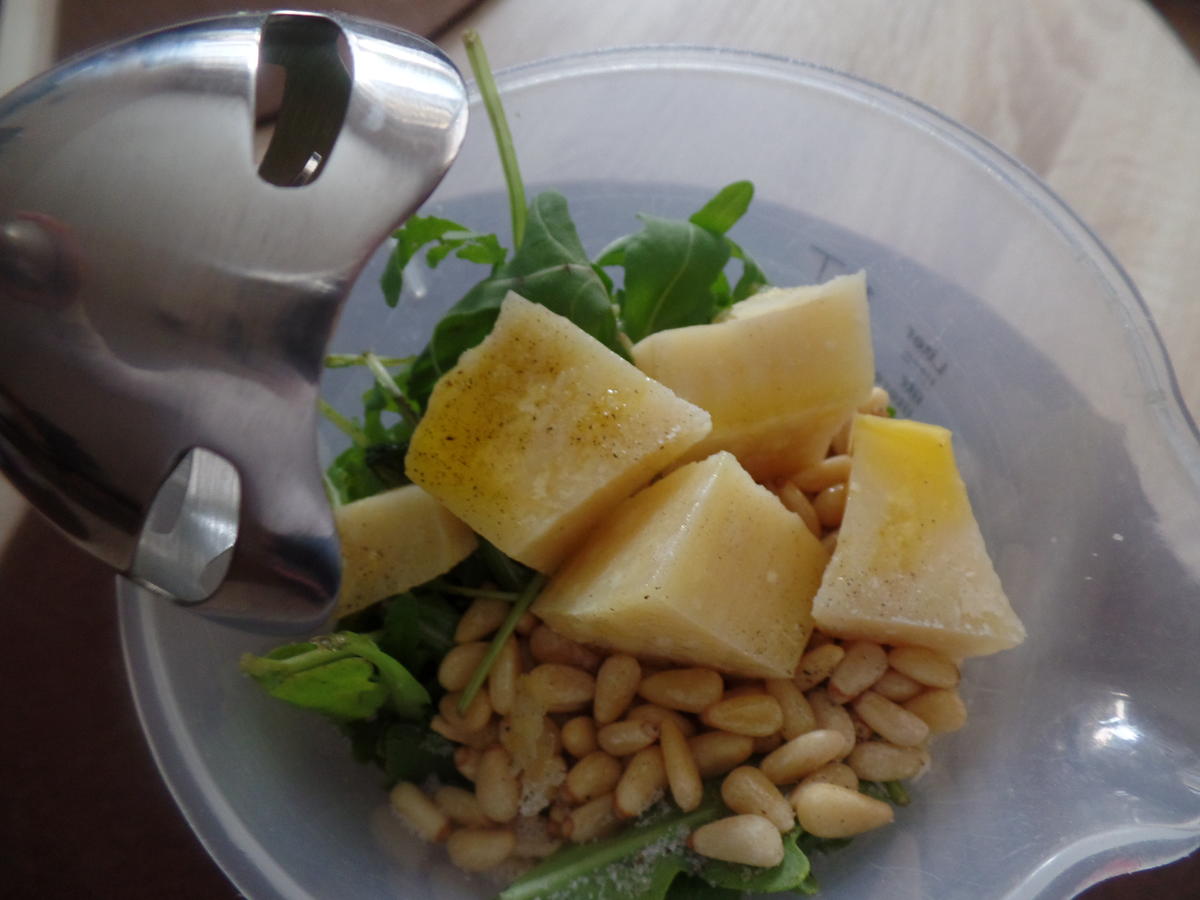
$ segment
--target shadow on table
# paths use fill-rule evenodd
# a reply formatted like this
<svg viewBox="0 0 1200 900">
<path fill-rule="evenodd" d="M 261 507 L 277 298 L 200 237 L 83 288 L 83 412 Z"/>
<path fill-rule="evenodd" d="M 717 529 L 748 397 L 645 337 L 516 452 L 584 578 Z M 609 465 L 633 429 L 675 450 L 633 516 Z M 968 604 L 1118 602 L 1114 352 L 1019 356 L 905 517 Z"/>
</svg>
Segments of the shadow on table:
<svg viewBox="0 0 1200 900">
<path fill-rule="evenodd" d="M 3 896 L 157 898 L 167 896 L 210 900 L 238 896 L 192 834 L 162 782 L 144 741 L 125 677 L 110 570 L 64 540 L 38 516 L 26 514 L 0 556 L 0 633 L 4 633 L 2 711 L 5 733 L 0 745 L 0 768 L 5 780 L 0 807 L 0 846 L 5 850 Z"/>
</svg>

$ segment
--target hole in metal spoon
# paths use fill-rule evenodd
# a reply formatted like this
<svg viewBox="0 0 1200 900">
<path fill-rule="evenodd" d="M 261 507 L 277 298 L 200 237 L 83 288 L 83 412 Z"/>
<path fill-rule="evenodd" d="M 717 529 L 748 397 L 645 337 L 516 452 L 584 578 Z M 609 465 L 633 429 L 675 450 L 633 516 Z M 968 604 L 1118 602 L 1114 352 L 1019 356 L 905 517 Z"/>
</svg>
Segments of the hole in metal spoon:
<svg viewBox="0 0 1200 900">
<path fill-rule="evenodd" d="M 352 85 L 351 58 L 346 38 L 336 23 L 316 14 L 282 13 L 269 16 L 260 33 L 259 56 L 255 78 L 254 149 L 259 178 L 279 187 L 302 187 L 316 180 L 331 154 L 347 112 Z"/>
</svg>

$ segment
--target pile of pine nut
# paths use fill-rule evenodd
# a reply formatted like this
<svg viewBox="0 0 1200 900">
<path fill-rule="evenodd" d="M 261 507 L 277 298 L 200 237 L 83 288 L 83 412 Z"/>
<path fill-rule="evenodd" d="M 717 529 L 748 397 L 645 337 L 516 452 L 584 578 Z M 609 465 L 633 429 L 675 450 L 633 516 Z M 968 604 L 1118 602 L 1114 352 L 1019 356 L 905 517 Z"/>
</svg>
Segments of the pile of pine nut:
<svg viewBox="0 0 1200 900">
<path fill-rule="evenodd" d="M 612 834 L 665 797 L 685 813 L 701 805 L 705 781 L 721 778 L 720 795 L 730 814 L 693 830 L 687 845 L 700 856 L 758 867 L 775 867 L 785 858 L 782 835 L 798 825 L 821 838 L 846 838 L 888 824 L 894 819 L 891 805 L 859 791 L 860 782 L 900 781 L 916 776 L 928 765 L 931 736 L 960 729 L 967 721 L 955 662 L 932 650 L 909 646 L 888 647 L 866 640 L 842 641 L 816 630 L 791 679 L 737 679 L 703 667 L 669 668 L 625 654 L 607 654 L 569 640 L 526 612 L 496 659 L 485 686 L 462 713 L 457 709 L 464 690 L 511 607 L 501 600 L 476 599 L 458 622 L 455 646 L 442 661 L 437 677 L 446 692 L 430 727 L 457 745 L 454 765 L 475 790 L 443 785 L 428 792 L 409 782 L 398 783 L 389 796 L 392 809 L 423 840 L 446 843 L 451 861 L 463 870 L 514 877 L 567 842 L 582 843 Z M 825 460 L 770 487 L 832 551 L 843 514 L 850 464 L 847 426 L 833 440 Z M 877 387 L 861 412 L 886 415 L 888 395 Z"/>
<path fill-rule="evenodd" d="M 867 641 L 840 642 L 816 631 L 792 679 L 734 679 L 705 668 L 660 668 L 625 654 L 605 655 L 563 637 L 526 614 L 479 694 L 463 714 L 457 708 L 461 693 L 508 607 L 503 601 L 474 600 L 459 624 L 456 647 L 442 661 L 438 677 L 446 692 L 432 728 L 458 745 L 454 764 L 475 790 L 443 785 L 428 793 L 405 781 L 391 791 L 391 807 L 422 839 L 446 842 L 451 861 L 466 871 L 490 871 L 506 863 L 510 876 L 568 842 L 581 843 L 611 834 L 665 796 L 685 812 L 701 804 L 704 780 L 721 778 L 721 797 L 732 814 L 694 830 L 688 845 L 703 856 L 756 866 L 772 867 L 783 859 L 782 835 L 798 824 L 817 837 L 846 838 L 891 822 L 893 807 L 858 791 L 860 783 L 911 779 L 927 765 L 929 737 L 963 727 L 967 713 L 956 689 L 960 674 L 954 662 L 931 650 L 914 647 L 886 647 Z"/>
</svg>

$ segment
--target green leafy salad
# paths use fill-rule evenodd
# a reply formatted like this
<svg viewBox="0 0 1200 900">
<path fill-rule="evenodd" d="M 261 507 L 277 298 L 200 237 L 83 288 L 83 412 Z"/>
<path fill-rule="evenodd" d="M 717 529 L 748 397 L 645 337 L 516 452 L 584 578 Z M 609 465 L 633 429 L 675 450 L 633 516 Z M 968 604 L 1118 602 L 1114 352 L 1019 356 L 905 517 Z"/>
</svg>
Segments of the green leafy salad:
<svg viewBox="0 0 1200 900">
<path fill-rule="evenodd" d="M 754 186 L 744 181 L 727 185 L 686 220 L 639 215 L 640 229 L 614 241 L 594 259 L 584 249 L 563 195 L 547 190 L 527 199 L 497 91 L 477 37 L 467 35 L 469 56 L 499 148 L 511 209 L 511 249 L 496 236 L 438 216 L 414 216 L 394 233 L 395 244 L 382 279 L 383 298 L 390 307 L 399 303 L 407 267 L 420 258 L 432 269 L 454 256 L 460 264 L 482 266 L 485 274 L 438 322 L 425 348 L 415 357 L 395 358 L 369 352 L 329 356 L 329 367 L 360 367 L 370 376 L 359 416 L 349 417 L 322 403 L 323 413 L 348 437 L 349 445 L 327 469 L 327 486 L 335 505 L 349 504 L 407 485 L 405 456 L 439 379 L 490 334 L 510 291 L 559 315 L 623 358 L 630 359 L 632 344 L 663 330 L 710 323 L 769 284 L 762 270 L 729 233 L 751 204 Z M 448 571 L 427 582 L 343 615 L 332 633 L 241 660 L 243 670 L 273 697 L 323 715 L 347 736 L 356 760 L 380 767 L 387 790 L 403 784 L 450 787 L 469 794 L 485 741 L 455 741 L 515 634 L 529 635 L 529 609 L 547 580 L 480 537 L 475 549 Z M 848 839 L 813 836 L 797 824 L 782 832 L 783 860 L 771 865 L 749 865 L 698 854 L 687 841 L 695 829 L 729 815 L 719 776 L 705 776 L 702 797 L 686 811 L 664 799 L 656 801 L 635 817 L 603 823 L 592 840 L 565 840 L 565 810 L 555 822 L 551 795 L 538 811 L 550 850 L 523 857 L 506 844 L 509 882 L 499 895 L 506 900 L 607 898 L 734 898 L 749 893 L 817 892 L 808 857 L 844 846 Z M 468 615 L 493 617 L 467 674 L 453 692 L 445 688 L 445 665 L 468 627 Z M 858 783 L 858 790 L 876 800 L 903 806 L 908 798 L 897 780 Z M 425 838 L 444 841 L 449 831 L 435 818 Z M 750 765 L 771 751 L 771 745 L 755 739 Z M 486 858 L 488 852 L 463 846 L 462 858 Z"/>
</svg>

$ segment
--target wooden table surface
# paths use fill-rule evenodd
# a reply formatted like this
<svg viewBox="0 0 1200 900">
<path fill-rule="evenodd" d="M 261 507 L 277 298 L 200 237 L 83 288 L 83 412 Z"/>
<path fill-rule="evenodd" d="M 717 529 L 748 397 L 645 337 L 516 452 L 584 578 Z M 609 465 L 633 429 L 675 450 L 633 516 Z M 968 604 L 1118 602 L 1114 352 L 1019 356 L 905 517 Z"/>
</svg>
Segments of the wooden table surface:
<svg viewBox="0 0 1200 900">
<path fill-rule="evenodd" d="M 1153 8 L 1138 0 L 614 0 L 587 3 L 556 0 L 489 0 L 450 24 L 466 0 L 455 3 L 356 0 L 356 9 L 432 33 L 461 65 L 460 30 L 469 26 L 481 31 L 495 67 L 568 52 L 616 45 L 677 42 L 730 46 L 809 60 L 853 73 L 909 94 L 958 119 L 1023 161 L 1073 206 L 1127 268 L 1155 318 L 1191 409 L 1200 410 L 1200 198 L 1200 70 L 1186 48 Z M 100 567 L 60 540 L 0 481 L 0 624 L 17 648 L 5 650 L 0 708 L 9 731 L 0 747 L 3 807 L 0 813 L 0 897 L 232 897 L 234 892 L 191 835 L 155 773 L 132 711 L 116 637 L 110 579 Z M 1170 867 L 1113 880 L 1086 892 L 1088 900 L 1200 897 L 1200 855 Z M 131 27 L 130 4 L 101 5 L 65 0 L 64 41 L 74 49 Z M 183 19 L 214 6 L 206 0 L 158 0 L 141 5 L 154 20 Z M 1186 22 L 1196 22 L 1183 3 L 1160 0 Z"/>
</svg>

